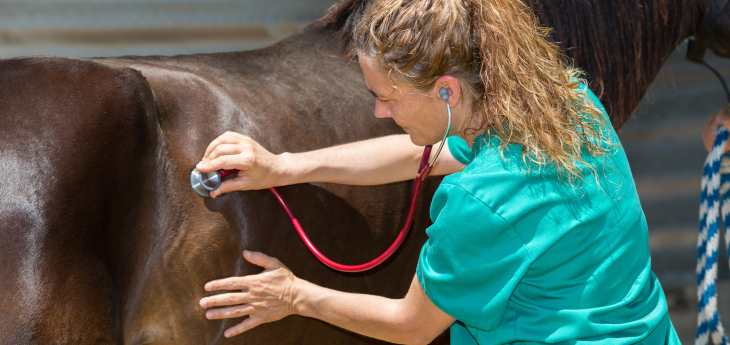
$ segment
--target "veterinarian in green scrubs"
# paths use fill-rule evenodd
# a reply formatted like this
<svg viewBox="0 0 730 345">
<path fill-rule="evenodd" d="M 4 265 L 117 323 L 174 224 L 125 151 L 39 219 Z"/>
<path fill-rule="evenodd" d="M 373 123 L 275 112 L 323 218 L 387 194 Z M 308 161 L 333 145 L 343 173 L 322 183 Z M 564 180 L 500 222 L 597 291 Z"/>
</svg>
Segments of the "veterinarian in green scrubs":
<svg viewBox="0 0 730 345">
<path fill-rule="evenodd" d="M 375 103 L 374 116 L 391 119 L 407 133 L 307 152 L 272 154 L 249 137 L 229 132 L 212 141 L 197 168 L 205 172 L 221 169 L 237 169 L 244 172 L 213 193 L 214 198 L 229 192 L 313 181 L 358 184 L 381 184 L 414 178 L 421 146 L 439 143 L 446 128 L 448 149 L 440 156 L 431 175 L 447 175 L 433 196 L 430 212 L 431 221 L 410 288 L 405 297 L 396 299 L 331 290 L 300 279 L 278 260 L 259 252 L 244 252 L 244 259 L 265 269 L 261 274 L 220 279 L 205 284 L 205 290 L 221 292 L 198 301 L 209 319 L 248 317 L 224 332 L 229 337 L 293 314 L 313 317 L 360 334 L 395 343 L 427 344 L 450 326 L 453 345 L 494 344 L 679 344 L 660 283 L 651 270 L 647 226 L 625 154 L 603 106 L 580 80 L 580 72 L 566 64 L 528 7 L 516 0 L 376 0 L 345 2 L 331 10 L 334 19 L 342 12 L 361 10 L 359 19 L 351 22 L 351 46 Z"/>
<path fill-rule="evenodd" d="M 460 137 L 450 137 L 448 142 L 451 153 L 466 166 L 462 172 L 446 176 L 433 197 L 431 213 L 434 224 L 427 229 L 429 238 L 422 250 L 416 274 L 424 291 L 438 307 L 461 320 L 452 326 L 452 344 L 551 343 L 574 341 L 583 344 L 681 344 L 668 316 L 664 293 L 651 268 L 647 226 L 625 154 L 620 144 L 611 146 L 606 154 L 598 157 L 584 156 L 586 163 L 582 168 L 588 177 L 594 168 L 599 178 L 584 178 L 580 183 L 565 185 L 553 168 L 529 171 L 521 162 L 521 148 L 511 144 L 500 158 L 498 138 L 481 136 L 470 149 Z M 600 101 L 582 84 L 580 90 L 603 111 Z M 616 144 L 619 140 L 611 126 L 606 126 L 606 135 Z"/>
</svg>

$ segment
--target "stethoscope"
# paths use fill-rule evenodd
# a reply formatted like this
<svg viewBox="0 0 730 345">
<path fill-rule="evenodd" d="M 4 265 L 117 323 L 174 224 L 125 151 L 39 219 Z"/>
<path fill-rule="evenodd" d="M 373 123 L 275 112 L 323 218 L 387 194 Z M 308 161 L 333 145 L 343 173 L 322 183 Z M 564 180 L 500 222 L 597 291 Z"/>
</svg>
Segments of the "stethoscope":
<svg viewBox="0 0 730 345">
<path fill-rule="evenodd" d="M 396 252 L 405 239 L 412 225 L 417 198 L 420 193 L 424 180 L 428 175 L 436 161 L 445 143 L 452 126 L 452 111 L 449 103 L 450 91 L 447 87 L 440 87 L 438 96 L 446 103 L 448 118 L 447 126 L 434 158 L 430 160 L 432 145 L 425 146 L 418 170 L 418 174 L 413 183 L 409 210 L 406 217 L 406 222 L 391 245 L 380 255 L 364 263 L 352 265 L 343 264 L 333 261 L 320 251 L 309 238 L 285 201 L 274 187 L 269 188 L 288 216 L 296 232 L 305 245 L 316 258 L 325 265 L 335 270 L 343 272 L 360 272 L 369 270 L 383 263 Z M 208 173 L 203 173 L 194 168 L 190 175 L 190 182 L 193 190 L 202 197 L 209 198 L 211 192 L 219 187 L 225 177 L 237 174 L 238 170 L 221 170 Z"/>
</svg>

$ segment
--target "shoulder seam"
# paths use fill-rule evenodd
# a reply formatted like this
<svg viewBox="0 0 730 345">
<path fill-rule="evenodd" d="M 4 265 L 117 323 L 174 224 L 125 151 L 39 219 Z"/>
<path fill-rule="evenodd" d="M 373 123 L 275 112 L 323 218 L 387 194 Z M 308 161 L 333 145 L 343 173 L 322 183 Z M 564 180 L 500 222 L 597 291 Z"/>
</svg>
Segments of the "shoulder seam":
<svg viewBox="0 0 730 345">
<path fill-rule="evenodd" d="M 499 218 L 507 227 L 508 230 L 512 232 L 515 237 L 521 242 L 529 258 L 534 262 L 536 258 L 532 254 L 524 238 L 515 230 L 514 225 L 509 223 L 502 215 L 497 212 L 483 200 L 477 196 L 473 193 L 462 186 L 454 183 L 450 183 L 441 183 L 445 186 L 451 186 L 460 189 L 475 200 L 479 202 L 493 214 Z"/>
<path fill-rule="evenodd" d="M 509 224 L 505 218 L 500 214 L 497 212 L 483 200 L 479 197 L 475 195 L 475 194 L 464 187 L 462 185 L 454 183 L 444 182 L 445 183 L 441 183 L 445 186 L 450 186 L 455 187 L 463 191 L 469 195 L 474 199 L 479 201 L 481 204 L 487 208 L 494 214 L 502 220 L 505 224 Z"/>
</svg>

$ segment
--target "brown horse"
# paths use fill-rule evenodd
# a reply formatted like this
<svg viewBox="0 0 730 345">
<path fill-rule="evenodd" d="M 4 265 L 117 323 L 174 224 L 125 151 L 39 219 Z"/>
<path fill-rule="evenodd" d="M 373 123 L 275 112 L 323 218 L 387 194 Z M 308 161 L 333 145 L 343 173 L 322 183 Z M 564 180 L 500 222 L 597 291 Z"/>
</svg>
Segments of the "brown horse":
<svg viewBox="0 0 730 345">
<path fill-rule="evenodd" d="M 270 47 L 250 52 L 164 57 L 136 57 L 83 60 L 29 58 L 0 61 L 0 134 L 0 172 L 4 179 L 0 189 L 0 344 L 372 344 L 377 342 L 303 317 L 290 317 L 255 329 L 237 338 L 222 339 L 225 322 L 206 321 L 198 304 L 204 282 L 229 275 L 255 273 L 259 270 L 241 262 L 241 249 L 259 250 L 281 259 L 300 277 L 335 289 L 399 297 L 407 290 L 424 236 L 429 199 L 440 179 L 432 177 L 425 188 L 412 234 L 402 249 L 384 267 L 362 274 L 340 274 L 323 267 L 305 250 L 273 197 L 266 191 L 234 193 L 215 200 L 202 200 L 189 190 L 188 173 L 211 139 L 228 129 L 249 135 L 273 152 L 301 151 L 399 132 L 396 126 L 371 116 L 371 102 L 356 65 L 342 58 L 348 34 L 368 0 L 349 0 L 332 9 L 329 14 L 292 37 Z M 607 105 L 617 128 L 626 120 L 670 52 L 687 36 L 702 34 L 708 47 L 721 54 L 730 51 L 730 7 L 724 2 L 697 0 L 574 0 L 555 3 L 535 0 L 530 2 L 546 25 L 555 27 L 554 37 L 589 75 Z M 355 264 L 371 257 L 386 246 L 402 223 L 410 186 L 404 182 L 372 188 L 312 183 L 279 189 L 316 243 L 335 259 Z"/>
</svg>

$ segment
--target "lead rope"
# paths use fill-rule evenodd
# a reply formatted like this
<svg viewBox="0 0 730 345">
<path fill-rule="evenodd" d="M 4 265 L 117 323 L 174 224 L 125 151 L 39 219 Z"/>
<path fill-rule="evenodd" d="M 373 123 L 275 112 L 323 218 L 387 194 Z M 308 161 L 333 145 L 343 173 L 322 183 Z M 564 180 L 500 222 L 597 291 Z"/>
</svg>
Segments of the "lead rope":
<svg viewBox="0 0 730 345">
<path fill-rule="evenodd" d="M 697 254 L 696 277 L 698 305 L 698 312 L 695 345 L 707 345 L 711 336 L 713 344 L 720 345 L 728 345 L 728 340 L 722 325 L 717 305 L 717 280 L 720 234 L 720 215 L 723 221 L 725 232 L 726 248 L 730 250 L 730 222 L 728 217 L 730 210 L 730 155 L 723 153 L 725 145 L 728 141 L 729 131 L 723 126 L 718 126 L 713 146 L 704 164 L 701 186 L 699 216 L 699 231 L 697 245 Z"/>
</svg>

